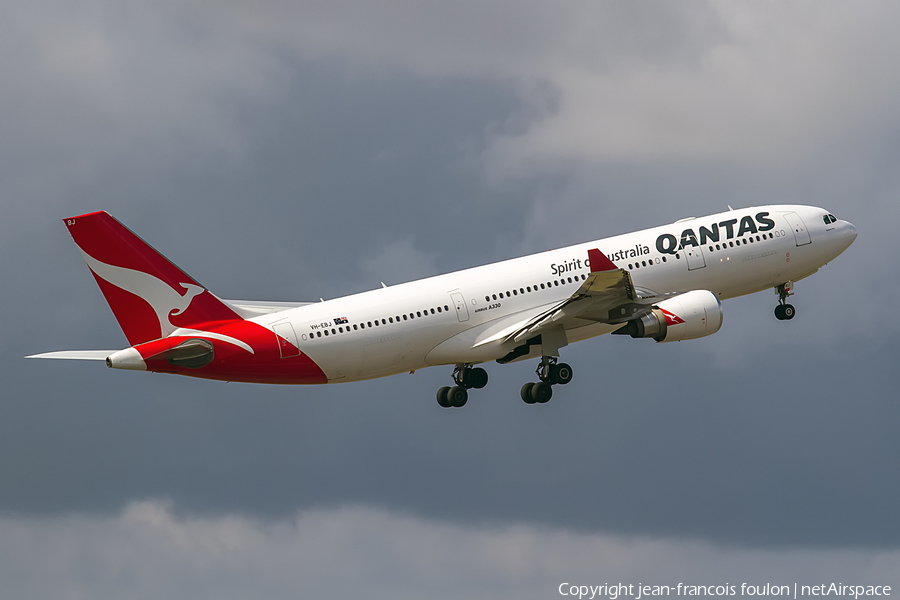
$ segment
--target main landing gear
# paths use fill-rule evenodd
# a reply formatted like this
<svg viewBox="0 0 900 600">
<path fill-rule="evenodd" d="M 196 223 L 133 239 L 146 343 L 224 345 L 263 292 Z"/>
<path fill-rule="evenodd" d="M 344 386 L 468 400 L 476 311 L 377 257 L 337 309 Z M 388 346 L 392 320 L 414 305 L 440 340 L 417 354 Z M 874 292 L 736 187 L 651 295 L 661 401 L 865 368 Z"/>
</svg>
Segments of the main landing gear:
<svg viewBox="0 0 900 600">
<path fill-rule="evenodd" d="M 795 309 L 791 304 L 787 304 L 786 301 L 789 296 L 793 295 L 792 291 L 793 283 L 791 282 L 786 282 L 786 283 L 778 285 L 775 289 L 779 297 L 779 304 L 775 309 L 774 313 L 778 320 L 789 320 L 793 318 L 795 314 Z"/>
<path fill-rule="evenodd" d="M 453 378 L 456 385 L 452 387 L 446 386 L 439 389 L 437 393 L 437 401 L 439 405 L 445 408 L 456 407 L 461 407 L 465 405 L 468 399 L 468 389 L 480 389 L 486 386 L 488 381 L 488 374 L 485 369 L 478 367 L 474 368 L 470 365 L 457 365 L 454 370 L 453 374 Z"/>
<path fill-rule="evenodd" d="M 521 397 L 524 402 L 531 404 L 548 402 L 552 396 L 552 385 L 558 384 L 564 385 L 570 382 L 573 376 L 572 368 L 567 363 L 558 363 L 556 357 L 543 356 L 536 372 L 540 381 L 536 383 L 528 382 L 521 389 Z"/>
</svg>

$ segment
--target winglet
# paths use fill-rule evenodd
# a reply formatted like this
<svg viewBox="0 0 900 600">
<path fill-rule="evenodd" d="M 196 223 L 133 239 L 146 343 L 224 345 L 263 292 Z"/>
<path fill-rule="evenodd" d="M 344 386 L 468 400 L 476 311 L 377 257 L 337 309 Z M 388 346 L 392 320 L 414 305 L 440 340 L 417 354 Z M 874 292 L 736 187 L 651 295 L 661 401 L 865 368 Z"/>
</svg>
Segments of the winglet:
<svg viewBox="0 0 900 600">
<path fill-rule="evenodd" d="M 591 273 L 610 271 L 618 270 L 615 264 L 598 249 L 589 249 L 588 254 Z"/>
</svg>

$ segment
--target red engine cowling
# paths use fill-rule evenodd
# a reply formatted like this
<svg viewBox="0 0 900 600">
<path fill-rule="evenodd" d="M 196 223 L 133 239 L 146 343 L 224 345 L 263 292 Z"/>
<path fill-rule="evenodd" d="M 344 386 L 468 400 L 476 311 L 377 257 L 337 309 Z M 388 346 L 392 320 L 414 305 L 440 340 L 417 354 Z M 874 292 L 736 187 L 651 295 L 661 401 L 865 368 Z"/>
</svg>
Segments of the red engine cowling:
<svg viewBox="0 0 900 600">
<path fill-rule="evenodd" d="M 703 337 L 717 332 L 721 327 L 724 315 L 720 301 L 712 292 L 705 290 L 694 290 L 661 302 L 639 318 L 631 321 L 613 333 L 623 335 L 630 335 L 634 338 L 652 338 L 659 342 L 678 341 Z"/>
</svg>

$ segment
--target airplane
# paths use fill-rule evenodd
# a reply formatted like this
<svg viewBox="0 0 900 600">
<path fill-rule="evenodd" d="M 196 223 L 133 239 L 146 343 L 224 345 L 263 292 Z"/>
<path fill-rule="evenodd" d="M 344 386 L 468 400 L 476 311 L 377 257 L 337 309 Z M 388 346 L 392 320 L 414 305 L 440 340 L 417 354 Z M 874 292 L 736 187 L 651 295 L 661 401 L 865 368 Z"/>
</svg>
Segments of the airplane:
<svg viewBox="0 0 900 600">
<path fill-rule="evenodd" d="M 728 211 L 504 261 L 319 302 L 258 302 L 220 299 L 105 211 L 63 219 L 131 346 L 125 349 L 48 352 L 26 358 L 104 360 L 110 368 L 177 374 L 223 381 L 278 384 L 321 384 L 367 380 L 439 365 L 452 366 L 453 386 L 440 387 L 436 402 L 446 408 L 465 406 L 471 389 L 484 388 L 489 374 L 481 365 L 493 361 L 502 364 L 538 358 L 537 380 L 523 385 L 519 395 L 529 405 L 549 402 L 555 386 L 571 382 L 573 367 L 560 361 L 561 350 L 571 343 L 608 333 L 665 342 L 695 339 L 717 333 L 723 322 L 722 300 L 773 288 L 778 296 L 775 318 L 790 321 L 796 312 L 788 302 L 795 282 L 810 275 L 845 251 L 857 237 L 857 227 L 820 208 L 797 205 L 768 205 Z"/>
</svg>

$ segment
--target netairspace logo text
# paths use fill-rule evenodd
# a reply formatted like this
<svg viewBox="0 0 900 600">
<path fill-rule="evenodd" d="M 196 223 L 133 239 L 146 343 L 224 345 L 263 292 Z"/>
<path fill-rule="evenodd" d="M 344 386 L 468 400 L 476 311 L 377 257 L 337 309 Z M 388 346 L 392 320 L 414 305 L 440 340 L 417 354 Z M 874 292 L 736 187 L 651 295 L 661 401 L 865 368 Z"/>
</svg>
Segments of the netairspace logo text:
<svg viewBox="0 0 900 600">
<path fill-rule="evenodd" d="M 808 585 L 776 585 L 767 583 L 763 585 L 742 584 L 704 585 L 687 585 L 680 583 L 674 586 L 666 585 L 622 584 L 578 585 L 565 582 L 559 585 L 559 595 L 569 596 L 583 600 L 629 598 L 640 600 L 644 598 L 666 596 L 749 596 L 798 598 L 803 597 L 830 596 L 851 597 L 855 600 L 860 597 L 891 596 L 891 587 L 882 585 L 846 585 L 839 583 Z"/>
</svg>

